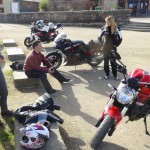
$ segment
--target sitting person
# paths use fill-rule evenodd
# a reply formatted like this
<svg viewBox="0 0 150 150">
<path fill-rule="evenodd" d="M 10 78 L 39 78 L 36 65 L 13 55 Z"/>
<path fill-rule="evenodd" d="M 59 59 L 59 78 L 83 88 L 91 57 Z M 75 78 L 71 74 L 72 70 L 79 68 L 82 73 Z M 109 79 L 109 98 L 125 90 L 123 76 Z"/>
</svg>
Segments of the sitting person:
<svg viewBox="0 0 150 150">
<path fill-rule="evenodd" d="M 3 74 L 1 66 L 1 62 L 5 61 L 4 60 L 4 56 L 0 53 L 0 100 L 1 114 L 3 116 L 12 116 L 13 114 L 13 112 L 9 110 L 8 111 L 7 101 L 8 91 L 4 75 Z M 0 120 L 0 126 L 4 125 L 3 124 Z"/>
<path fill-rule="evenodd" d="M 40 79 L 43 84 L 45 89 L 46 89 L 47 93 L 51 94 L 57 92 L 51 86 L 47 78 L 46 72 L 51 74 L 61 83 L 70 81 L 70 79 L 65 78 L 62 74 L 53 68 L 52 64 L 47 60 L 41 52 L 42 51 L 42 47 L 41 42 L 40 40 L 36 40 L 35 42 L 34 40 L 33 46 L 32 44 L 33 49 L 28 55 L 25 60 L 24 63 L 23 69 L 24 69 L 26 75 L 30 78 L 40 78 Z M 41 64 L 42 63 L 47 67 L 42 67 Z"/>
</svg>

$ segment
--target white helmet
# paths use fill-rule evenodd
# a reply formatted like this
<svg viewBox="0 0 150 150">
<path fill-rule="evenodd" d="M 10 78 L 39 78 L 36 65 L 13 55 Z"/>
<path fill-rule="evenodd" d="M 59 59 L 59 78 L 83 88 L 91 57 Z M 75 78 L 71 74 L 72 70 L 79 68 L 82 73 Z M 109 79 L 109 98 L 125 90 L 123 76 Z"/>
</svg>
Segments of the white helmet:
<svg viewBox="0 0 150 150">
<path fill-rule="evenodd" d="M 26 127 L 20 129 L 21 134 L 23 134 L 20 142 L 21 146 L 28 149 L 35 149 L 43 147 L 49 137 L 49 131 L 44 125 L 40 124 L 31 124 Z"/>
<path fill-rule="evenodd" d="M 44 27 L 44 23 L 43 20 L 38 20 L 36 23 L 37 27 L 40 29 Z"/>
<path fill-rule="evenodd" d="M 51 22 L 49 22 L 48 25 L 50 29 L 54 29 L 54 24 Z"/>
</svg>

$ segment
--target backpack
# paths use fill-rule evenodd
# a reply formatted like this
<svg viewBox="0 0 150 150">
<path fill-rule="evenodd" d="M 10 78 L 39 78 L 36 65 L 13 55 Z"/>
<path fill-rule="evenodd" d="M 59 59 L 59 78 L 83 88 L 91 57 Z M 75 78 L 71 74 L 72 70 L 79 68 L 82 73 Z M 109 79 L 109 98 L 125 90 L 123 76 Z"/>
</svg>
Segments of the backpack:
<svg viewBox="0 0 150 150">
<path fill-rule="evenodd" d="M 15 61 L 17 62 L 13 62 L 12 65 L 9 66 L 14 70 L 23 70 L 23 61 Z"/>
</svg>

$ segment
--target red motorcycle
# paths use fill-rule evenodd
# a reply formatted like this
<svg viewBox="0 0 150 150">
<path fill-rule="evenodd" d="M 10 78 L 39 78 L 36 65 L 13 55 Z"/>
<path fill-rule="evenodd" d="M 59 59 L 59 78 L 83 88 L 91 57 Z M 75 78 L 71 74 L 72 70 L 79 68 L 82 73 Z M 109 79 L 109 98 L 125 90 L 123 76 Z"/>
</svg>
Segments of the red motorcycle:
<svg viewBox="0 0 150 150">
<path fill-rule="evenodd" d="M 122 62 L 122 65 L 117 64 L 117 70 L 123 74 L 124 78 L 121 82 L 117 88 L 116 89 L 113 85 L 107 84 L 110 86 L 109 87 L 113 89 L 113 91 L 110 96 L 110 99 L 107 104 L 98 121 L 95 126 L 99 128 L 98 130 L 92 139 L 90 145 L 93 149 L 97 148 L 100 144 L 106 135 L 106 134 L 111 137 L 117 126 L 123 118 L 123 117 L 128 116 L 129 118 L 128 122 L 129 121 L 133 121 L 138 120 L 142 118 L 144 118 L 145 129 L 146 135 L 150 135 L 147 128 L 147 124 L 146 119 L 147 117 L 150 113 L 150 73 L 147 72 L 139 68 L 133 70 L 127 77 L 126 72 L 127 72 L 126 67 L 125 67 Z"/>
</svg>

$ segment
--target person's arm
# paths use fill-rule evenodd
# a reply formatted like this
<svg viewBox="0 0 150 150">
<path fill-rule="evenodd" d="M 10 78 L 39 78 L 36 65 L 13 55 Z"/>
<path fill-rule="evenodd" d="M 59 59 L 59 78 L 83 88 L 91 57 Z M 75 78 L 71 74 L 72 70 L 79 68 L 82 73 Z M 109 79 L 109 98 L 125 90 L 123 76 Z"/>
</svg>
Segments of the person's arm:
<svg viewBox="0 0 150 150">
<path fill-rule="evenodd" d="M 115 45 L 117 47 L 121 44 L 122 40 L 122 33 L 120 28 L 118 26 L 117 31 L 117 41 Z"/>
<path fill-rule="evenodd" d="M 103 26 L 100 30 L 98 38 L 98 40 L 100 43 L 101 45 L 103 41 L 102 42 L 102 38 L 104 34 L 104 28 Z"/>
<path fill-rule="evenodd" d="M 44 58 L 46 57 L 42 54 L 41 53 L 42 61 L 43 65 L 47 66 L 49 68 L 54 66 L 46 59 L 48 58 Z"/>
<path fill-rule="evenodd" d="M 30 64 L 31 68 L 32 68 L 36 70 L 43 71 L 48 73 L 50 71 L 48 69 L 50 68 L 41 67 L 39 63 L 38 62 L 38 57 L 34 56 L 36 55 L 32 55 L 30 56 L 29 56 L 25 62 L 25 65 L 29 66 Z"/>
</svg>

